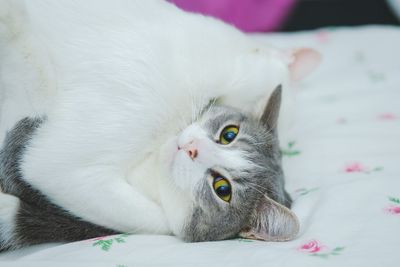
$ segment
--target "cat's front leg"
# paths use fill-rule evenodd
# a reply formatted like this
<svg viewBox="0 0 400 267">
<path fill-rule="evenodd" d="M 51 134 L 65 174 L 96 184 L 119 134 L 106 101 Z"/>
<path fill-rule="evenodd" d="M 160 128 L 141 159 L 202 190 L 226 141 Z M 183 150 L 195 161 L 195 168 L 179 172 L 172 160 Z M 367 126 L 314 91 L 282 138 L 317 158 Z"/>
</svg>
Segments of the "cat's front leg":
<svg viewBox="0 0 400 267">
<path fill-rule="evenodd" d="M 58 183 L 52 185 L 45 181 L 37 181 L 29 180 L 29 183 L 34 185 L 48 198 L 50 202 L 70 212 L 71 214 L 84 220 L 119 232 L 130 233 L 157 234 L 169 234 L 171 233 L 166 217 L 162 208 L 156 203 L 130 185 L 123 179 L 111 174 L 112 179 L 107 178 L 109 173 L 103 172 L 101 174 L 89 173 L 85 170 L 79 174 L 72 174 L 68 179 L 59 177 Z"/>
<path fill-rule="evenodd" d="M 167 222 L 166 216 L 162 208 L 156 203 L 144 195 L 122 179 L 114 179 L 99 185 L 97 181 L 91 185 L 87 184 L 88 187 L 91 187 L 91 192 L 83 192 L 79 190 L 74 191 L 74 196 L 75 200 L 73 204 L 66 206 L 70 209 L 77 215 L 91 222 L 119 231 L 129 233 L 162 234 L 170 234 L 171 230 Z"/>
</svg>

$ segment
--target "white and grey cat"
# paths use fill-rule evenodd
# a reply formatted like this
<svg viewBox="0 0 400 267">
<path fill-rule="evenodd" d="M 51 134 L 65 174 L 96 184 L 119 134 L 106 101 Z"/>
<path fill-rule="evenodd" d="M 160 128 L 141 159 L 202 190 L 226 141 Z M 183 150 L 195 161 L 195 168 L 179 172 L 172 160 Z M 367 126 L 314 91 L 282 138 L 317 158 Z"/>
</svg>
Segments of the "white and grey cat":
<svg viewBox="0 0 400 267">
<path fill-rule="evenodd" d="M 188 241 L 219 240 L 239 235 L 266 240 L 286 240 L 294 237 L 298 230 L 297 218 L 290 210 L 290 197 L 285 193 L 278 142 L 275 128 L 282 94 L 284 112 L 290 108 L 290 91 L 286 90 L 288 77 L 299 79 L 311 71 L 318 61 L 318 54 L 310 49 L 283 51 L 261 45 L 233 28 L 211 18 L 185 13 L 168 3 L 160 0 L 133 1 L 127 0 L 50 1 L 0 0 L 0 138 L 4 145 L 1 154 L 0 178 L 3 192 L 0 196 L 0 247 L 4 249 L 42 242 L 75 240 L 117 232 L 174 234 Z M 278 89 L 271 93 L 280 83 L 284 90 Z"/>
</svg>

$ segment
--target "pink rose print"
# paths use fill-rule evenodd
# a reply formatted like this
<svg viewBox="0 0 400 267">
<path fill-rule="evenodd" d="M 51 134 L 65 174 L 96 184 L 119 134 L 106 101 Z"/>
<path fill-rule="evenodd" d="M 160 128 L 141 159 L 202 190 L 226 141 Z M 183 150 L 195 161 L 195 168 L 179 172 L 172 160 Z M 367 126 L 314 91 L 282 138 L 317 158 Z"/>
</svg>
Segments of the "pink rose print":
<svg viewBox="0 0 400 267">
<path fill-rule="evenodd" d="M 385 210 L 384 211 L 390 214 L 399 215 L 400 215 L 400 198 L 390 197 L 388 197 L 389 200 L 392 204 L 383 209 Z"/>
<path fill-rule="evenodd" d="M 389 206 L 384 209 L 387 213 L 398 215 L 400 215 L 400 206 Z"/>
<path fill-rule="evenodd" d="M 378 119 L 382 121 L 386 121 L 395 120 L 397 119 L 397 116 L 395 114 L 391 113 L 387 113 L 389 112 L 385 113 L 379 114 Z"/>
<path fill-rule="evenodd" d="M 348 164 L 344 167 L 344 171 L 347 173 L 352 173 L 359 172 L 368 174 L 374 172 L 382 171 L 384 167 L 380 166 L 376 167 L 372 169 L 366 167 L 362 164 L 358 162 L 354 162 L 349 164 Z"/>
<path fill-rule="evenodd" d="M 331 256 L 335 256 L 340 255 L 345 248 L 346 247 L 336 247 L 332 249 L 328 249 L 325 245 L 321 245 L 317 240 L 313 239 L 301 245 L 297 248 L 298 251 L 303 252 L 311 256 L 323 258 L 325 259 L 330 257 Z"/>
<path fill-rule="evenodd" d="M 361 164 L 356 162 L 357 163 L 352 163 L 346 166 L 345 168 L 345 172 L 349 172 L 347 173 L 354 172 L 365 172 L 366 170 L 366 168 L 362 165 Z"/>
<path fill-rule="evenodd" d="M 339 118 L 335 121 L 339 124 L 346 124 L 347 123 L 347 119 L 346 119 L 342 117 L 340 118 Z"/>
<path fill-rule="evenodd" d="M 322 31 L 318 31 L 315 36 L 318 42 L 322 44 L 325 44 L 329 42 L 329 33 L 327 31 L 321 30 Z"/>
<path fill-rule="evenodd" d="M 325 246 L 318 244 L 320 243 L 316 240 L 310 240 L 309 242 L 302 245 L 297 249 L 299 250 L 308 253 L 315 253 L 321 251 Z"/>
</svg>

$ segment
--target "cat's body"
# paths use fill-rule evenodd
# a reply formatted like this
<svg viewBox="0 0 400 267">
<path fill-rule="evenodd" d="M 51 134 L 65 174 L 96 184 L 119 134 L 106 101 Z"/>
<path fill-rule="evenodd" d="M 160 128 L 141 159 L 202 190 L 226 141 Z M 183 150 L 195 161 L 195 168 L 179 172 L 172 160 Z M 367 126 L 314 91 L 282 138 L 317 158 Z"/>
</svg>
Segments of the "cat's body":
<svg viewBox="0 0 400 267">
<path fill-rule="evenodd" d="M 169 180 L 167 166 L 174 156 L 185 128 L 198 120 L 200 114 L 210 101 L 217 99 L 219 103 L 238 108 L 242 111 L 260 115 L 270 94 L 278 84 L 287 84 L 288 67 L 293 61 L 287 54 L 275 49 L 259 45 L 235 29 L 209 18 L 185 13 L 165 2 L 156 0 L 136 1 L 121 0 L 113 1 L 94 1 L 50 0 L 30 1 L 0 0 L 0 141 L 4 140 L 6 135 L 21 119 L 42 117 L 46 121 L 32 133 L 18 163 L 18 171 L 23 181 L 45 196 L 53 204 L 86 221 L 120 232 L 175 234 L 184 237 L 183 231 L 188 221 L 187 214 L 193 207 L 190 194 Z M 2 241 L 11 239 L 5 223 L 14 219 L 5 215 L 13 204 L 2 204 L 0 199 L 0 223 L 4 226 Z M 288 107 L 289 92 L 283 89 L 284 109 Z M 232 156 L 231 165 L 247 163 Z M 191 130 L 185 131 L 195 135 L 199 130 Z M 186 240 L 203 240 L 197 236 Z"/>
</svg>

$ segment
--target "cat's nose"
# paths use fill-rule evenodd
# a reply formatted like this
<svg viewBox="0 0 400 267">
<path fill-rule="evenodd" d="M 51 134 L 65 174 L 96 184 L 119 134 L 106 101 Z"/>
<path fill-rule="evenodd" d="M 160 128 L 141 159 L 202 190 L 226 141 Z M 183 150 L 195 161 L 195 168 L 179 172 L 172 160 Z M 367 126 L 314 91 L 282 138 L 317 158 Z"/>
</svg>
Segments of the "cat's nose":
<svg viewBox="0 0 400 267">
<path fill-rule="evenodd" d="M 193 160 L 198 156 L 198 151 L 196 147 L 193 142 L 193 141 L 183 146 L 182 149 L 187 153 L 189 157 Z"/>
</svg>

